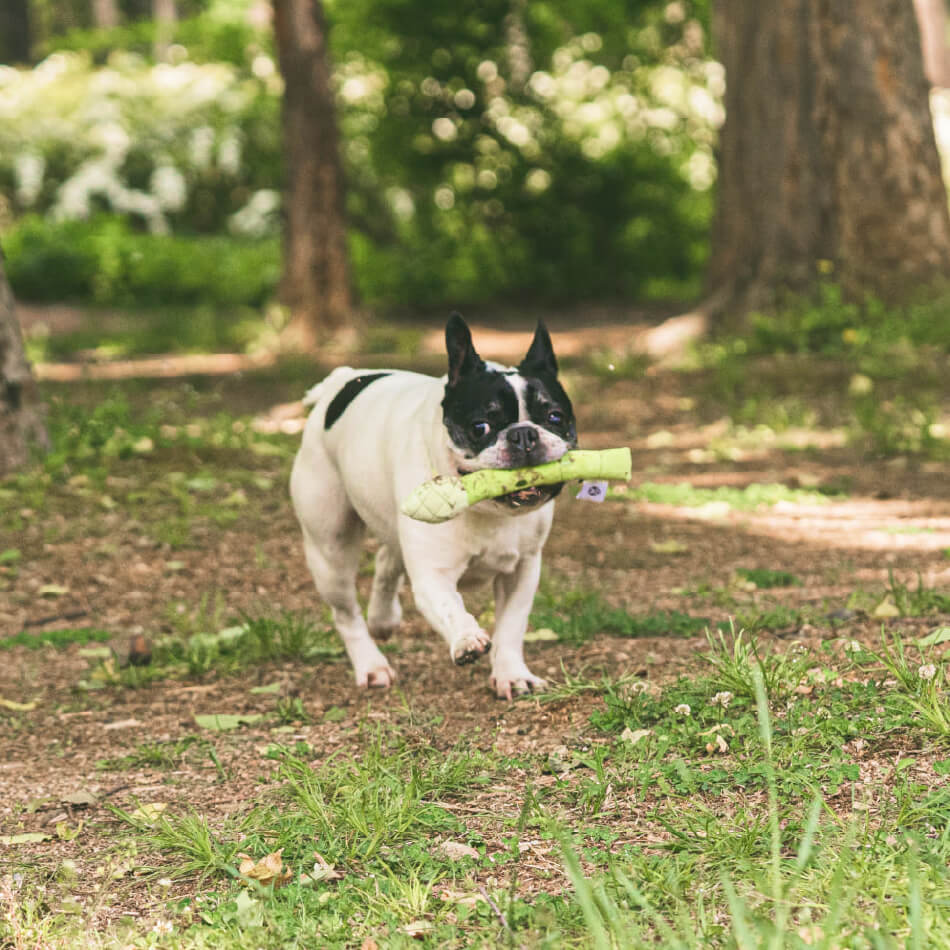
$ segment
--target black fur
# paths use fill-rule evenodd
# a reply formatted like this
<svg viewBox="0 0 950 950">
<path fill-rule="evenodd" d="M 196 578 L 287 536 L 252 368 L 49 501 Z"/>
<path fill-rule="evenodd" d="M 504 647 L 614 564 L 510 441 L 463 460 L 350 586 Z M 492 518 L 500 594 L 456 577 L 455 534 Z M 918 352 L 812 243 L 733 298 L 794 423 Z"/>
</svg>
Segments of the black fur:
<svg viewBox="0 0 950 950">
<path fill-rule="evenodd" d="M 353 400 L 369 385 L 376 380 L 392 374 L 384 372 L 364 374 L 348 381 L 333 398 L 327 409 L 324 422 L 324 428 L 328 431 L 342 415 Z"/>
</svg>

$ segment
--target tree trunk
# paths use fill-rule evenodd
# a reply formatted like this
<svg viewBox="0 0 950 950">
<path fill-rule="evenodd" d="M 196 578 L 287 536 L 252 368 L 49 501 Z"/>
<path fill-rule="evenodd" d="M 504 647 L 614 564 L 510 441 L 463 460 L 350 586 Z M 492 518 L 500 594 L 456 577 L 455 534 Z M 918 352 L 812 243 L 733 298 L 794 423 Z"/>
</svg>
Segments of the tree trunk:
<svg viewBox="0 0 950 950">
<path fill-rule="evenodd" d="M 153 52 L 156 60 L 161 61 L 166 60 L 168 49 L 174 36 L 175 26 L 178 19 L 177 15 L 176 0 L 152 0 L 152 9 L 153 17 L 156 27 L 155 39 Z"/>
<path fill-rule="evenodd" d="M 285 87 L 282 117 L 288 176 L 284 237 L 284 270 L 281 289 L 282 300 L 291 310 L 291 333 L 303 346 L 311 346 L 350 323 L 353 308 L 346 237 L 344 206 L 344 185 L 327 46 L 327 32 L 321 0 L 274 0 L 276 42 Z"/>
<path fill-rule="evenodd" d="M 806 292 L 821 272 L 828 272 L 852 298 L 861 299 L 869 292 L 891 301 L 950 276 L 950 216 L 936 148 L 918 30 L 912 3 L 892 0 L 716 0 L 713 24 L 727 77 L 726 116 L 720 143 L 719 205 L 713 231 L 709 286 L 721 303 L 720 315 L 734 320 L 750 309 L 771 307 L 784 291 Z"/>
<path fill-rule="evenodd" d="M 6 474 L 24 465 L 28 461 L 31 447 L 48 448 L 48 440 L 42 416 L 42 407 L 29 365 L 24 353 L 19 325 L 16 318 L 12 293 L 5 275 L 2 255 L 0 255 L 0 475 Z"/>
<path fill-rule="evenodd" d="M 92 16 L 94 27 L 105 29 L 113 28 L 119 25 L 120 16 L 117 0 L 93 0 L 92 5 Z"/>
<path fill-rule="evenodd" d="M 913 0 L 921 34 L 924 69 L 927 77 L 932 85 L 940 87 L 950 86 L 950 51 L 947 40 L 947 15 L 946 0 Z"/>
<path fill-rule="evenodd" d="M 28 64 L 31 60 L 31 34 L 29 4 L 28 0 L 0 0 L 0 64 Z"/>
</svg>

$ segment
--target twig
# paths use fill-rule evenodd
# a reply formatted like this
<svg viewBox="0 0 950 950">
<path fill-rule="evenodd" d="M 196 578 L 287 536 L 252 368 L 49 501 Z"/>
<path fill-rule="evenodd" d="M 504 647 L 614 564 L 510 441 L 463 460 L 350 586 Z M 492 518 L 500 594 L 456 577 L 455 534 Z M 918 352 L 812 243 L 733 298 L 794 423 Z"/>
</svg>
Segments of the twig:
<svg viewBox="0 0 950 950">
<path fill-rule="evenodd" d="M 73 620 L 90 615 L 88 610 L 81 609 L 47 616 L 32 620 L 24 620 L 23 627 L 34 627 L 43 626 L 49 623 L 61 620 Z"/>
<path fill-rule="evenodd" d="M 499 920 L 502 925 L 506 930 L 510 930 L 506 917 L 489 894 L 483 885 L 478 884 L 478 890 L 487 902 Z"/>
<path fill-rule="evenodd" d="M 112 788 L 102 793 L 99 797 L 103 799 L 111 796 L 121 791 L 131 787 L 131 783 L 123 783 Z"/>
</svg>

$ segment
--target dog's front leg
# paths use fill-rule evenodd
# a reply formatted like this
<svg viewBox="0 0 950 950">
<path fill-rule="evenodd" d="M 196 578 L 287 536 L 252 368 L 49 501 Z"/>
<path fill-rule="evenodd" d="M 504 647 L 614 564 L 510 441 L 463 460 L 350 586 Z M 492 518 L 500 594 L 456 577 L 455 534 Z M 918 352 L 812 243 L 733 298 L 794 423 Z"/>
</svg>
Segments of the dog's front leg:
<svg viewBox="0 0 950 950">
<path fill-rule="evenodd" d="M 545 686 L 545 681 L 531 673 L 524 661 L 523 643 L 533 602 L 540 579 L 541 554 L 523 556 L 513 573 L 497 575 L 494 582 L 496 624 L 492 648 L 491 684 L 498 698 L 508 699 Z"/>
<path fill-rule="evenodd" d="M 448 642 L 451 657 L 456 664 L 463 665 L 472 662 L 488 651 L 491 644 L 490 636 L 480 627 L 477 621 L 467 610 L 457 588 L 459 577 L 452 572 L 430 569 L 413 572 L 410 568 L 410 579 L 416 606 L 429 623 Z"/>
</svg>

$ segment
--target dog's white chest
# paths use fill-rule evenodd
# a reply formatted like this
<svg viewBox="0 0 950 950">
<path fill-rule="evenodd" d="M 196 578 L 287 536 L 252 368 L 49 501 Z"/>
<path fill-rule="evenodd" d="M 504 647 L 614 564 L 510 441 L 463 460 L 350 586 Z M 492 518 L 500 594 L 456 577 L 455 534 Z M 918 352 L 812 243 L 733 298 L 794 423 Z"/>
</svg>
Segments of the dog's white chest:
<svg viewBox="0 0 950 950">
<path fill-rule="evenodd" d="M 478 552 L 472 556 L 462 577 L 462 583 L 466 586 L 480 586 L 491 581 L 498 574 L 510 574 L 515 570 L 522 554 L 515 546 L 501 548 L 497 547 L 490 547 Z"/>
</svg>

